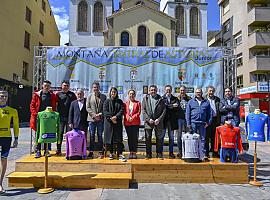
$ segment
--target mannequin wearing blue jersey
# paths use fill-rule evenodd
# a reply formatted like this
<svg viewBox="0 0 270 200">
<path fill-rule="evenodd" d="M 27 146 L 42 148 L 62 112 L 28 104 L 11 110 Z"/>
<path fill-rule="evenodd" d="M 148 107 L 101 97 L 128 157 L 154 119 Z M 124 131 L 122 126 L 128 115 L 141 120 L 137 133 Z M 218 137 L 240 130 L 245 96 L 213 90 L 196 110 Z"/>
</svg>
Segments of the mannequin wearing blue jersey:
<svg viewBox="0 0 270 200">
<path fill-rule="evenodd" d="M 250 113 L 246 118 L 245 124 L 246 130 L 246 131 L 248 134 L 248 140 L 253 141 L 258 141 L 265 142 L 266 138 L 265 137 L 265 124 L 267 124 L 267 138 L 268 142 L 270 140 L 269 133 L 269 120 L 268 116 L 260 112 L 260 109 L 255 109 L 254 113 Z"/>
</svg>

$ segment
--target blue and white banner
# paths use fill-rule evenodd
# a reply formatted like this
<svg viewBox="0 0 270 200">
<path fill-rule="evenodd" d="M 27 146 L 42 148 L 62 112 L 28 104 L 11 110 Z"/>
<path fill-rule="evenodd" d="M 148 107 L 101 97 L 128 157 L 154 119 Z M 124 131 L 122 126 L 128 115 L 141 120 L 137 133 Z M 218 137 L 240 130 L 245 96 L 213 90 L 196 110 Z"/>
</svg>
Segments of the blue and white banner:
<svg viewBox="0 0 270 200">
<path fill-rule="evenodd" d="M 141 100 L 143 95 L 147 93 L 149 85 L 154 84 L 158 86 L 158 93 L 163 94 L 164 86 L 168 84 L 172 85 L 174 89 L 173 92 L 178 96 L 180 86 L 184 85 L 188 88 L 188 93 L 193 96 L 195 88 L 200 87 L 205 91 L 206 87 L 210 85 L 215 86 L 218 97 L 222 95 L 223 85 L 222 56 L 222 50 L 219 48 L 190 48 L 168 47 L 116 47 L 90 48 L 68 47 L 47 48 L 47 59 L 46 78 L 51 81 L 54 88 L 58 88 L 63 80 L 69 80 L 71 84 L 71 89 L 74 90 L 81 88 L 85 90 L 86 95 L 90 92 L 91 84 L 95 81 L 100 82 L 102 92 L 106 94 L 111 86 L 116 86 L 122 99 L 126 99 L 128 89 L 132 88 L 137 91 L 137 99 Z"/>
</svg>

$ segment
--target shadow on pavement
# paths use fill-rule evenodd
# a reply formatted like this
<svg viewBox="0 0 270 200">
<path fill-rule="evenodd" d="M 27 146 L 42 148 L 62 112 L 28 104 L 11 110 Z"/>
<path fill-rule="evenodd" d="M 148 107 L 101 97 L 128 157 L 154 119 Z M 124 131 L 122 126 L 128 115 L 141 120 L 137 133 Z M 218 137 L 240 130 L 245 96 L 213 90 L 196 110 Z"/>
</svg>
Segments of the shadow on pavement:
<svg viewBox="0 0 270 200">
<path fill-rule="evenodd" d="M 239 155 L 239 159 L 244 162 L 249 163 L 253 163 L 254 161 L 254 156 L 249 154 L 241 154 L 243 155 Z M 257 158 L 257 162 L 258 164 L 261 160 L 262 159 Z"/>
<path fill-rule="evenodd" d="M 6 190 L 6 194 L 2 195 L 3 196 L 9 197 L 21 195 L 33 193 L 38 194 L 37 191 L 39 189 L 33 188 L 24 188 L 22 189 L 10 189 Z M 77 191 L 90 190 L 88 189 L 55 189 L 54 193 L 55 192 L 60 191 Z"/>
</svg>

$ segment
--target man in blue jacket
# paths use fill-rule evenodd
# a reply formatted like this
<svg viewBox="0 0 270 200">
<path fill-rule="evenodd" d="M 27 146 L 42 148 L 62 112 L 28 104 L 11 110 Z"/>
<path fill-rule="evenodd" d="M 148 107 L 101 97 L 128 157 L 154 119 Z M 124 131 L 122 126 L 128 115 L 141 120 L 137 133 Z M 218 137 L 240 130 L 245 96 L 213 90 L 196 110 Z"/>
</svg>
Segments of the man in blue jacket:
<svg viewBox="0 0 270 200">
<path fill-rule="evenodd" d="M 210 125 L 212 120 L 211 108 L 210 105 L 209 101 L 203 98 L 202 95 L 202 89 L 198 87 L 195 91 L 195 98 L 191 99 L 188 103 L 186 109 L 186 120 L 188 128 L 194 133 L 198 133 L 200 135 L 201 139 L 202 149 L 202 154 L 205 162 L 209 159 L 205 156 L 206 151 L 205 147 L 206 127 Z"/>
</svg>

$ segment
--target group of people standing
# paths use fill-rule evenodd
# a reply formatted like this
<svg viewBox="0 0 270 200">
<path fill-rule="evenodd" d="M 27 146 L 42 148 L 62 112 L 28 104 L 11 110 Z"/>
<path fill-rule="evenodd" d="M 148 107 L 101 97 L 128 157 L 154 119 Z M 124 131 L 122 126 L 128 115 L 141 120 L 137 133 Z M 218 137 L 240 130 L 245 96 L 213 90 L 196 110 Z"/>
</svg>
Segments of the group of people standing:
<svg viewBox="0 0 270 200">
<path fill-rule="evenodd" d="M 208 159 L 210 151 L 214 152 L 215 128 L 229 119 L 235 127 L 239 125 L 239 99 L 233 96 L 231 88 L 225 88 L 225 97 L 221 99 L 215 95 L 215 89 L 212 85 L 207 88 L 207 93 L 204 97 L 201 87 L 196 89 L 194 98 L 189 97 L 186 93 L 186 87 L 181 85 L 179 97 L 175 97 L 172 93 L 172 86 L 167 84 L 164 88 L 164 96 L 157 94 L 157 86 L 153 85 L 149 86 L 149 93 L 144 96 L 142 103 L 136 100 L 136 91 L 132 89 L 128 90 L 128 99 L 125 103 L 119 98 L 117 88 L 111 86 L 108 97 L 101 93 L 99 83 L 95 81 L 92 85 L 92 92 L 86 99 L 84 96 L 84 91 L 80 89 L 74 93 L 69 90 L 69 82 L 63 81 L 61 86 L 62 90 L 55 94 L 50 91 L 50 81 L 44 81 L 42 90 L 35 92 L 30 106 L 31 114 L 31 128 L 35 130 L 36 126 L 36 117 L 37 113 L 44 110 L 47 106 L 51 106 L 53 110 L 59 112 L 61 121 L 61 142 L 64 133 L 74 128 L 79 129 L 87 133 L 88 128 L 90 135 L 89 158 L 94 158 L 94 150 L 99 151 L 98 158 L 103 158 L 105 152 L 110 151 L 109 159 L 114 159 L 114 152 L 117 152 L 118 159 L 122 161 L 127 161 L 122 152 L 124 148 L 123 141 L 123 125 L 128 135 L 129 159 L 136 159 L 140 124 L 141 122 L 140 115 L 143 114 L 145 134 L 146 152 L 146 159 L 152 159 L 152 133 L 154 129 L 156 140 L 156 157 L 163 160 L 163 154 L 164 138 L 167 131 L 169 138 L 169 158 L 175 158 L 174 149 L 174 134 L 177 134 L 177 142 L 178 150 L 177 157 L 182 158 L 182 133 L 187 131 L 200 134 L 205 161 Z M 61 155 L 61 143 L 57 145 L 57 155 Z M 38 144 L 35 157 L 40 157 L 40 146 Z M 97 132 L 98 142 L 95 144 L 95 138 Z M 211 145 L 209 149 L 209 141 Z"/>
</svg>

